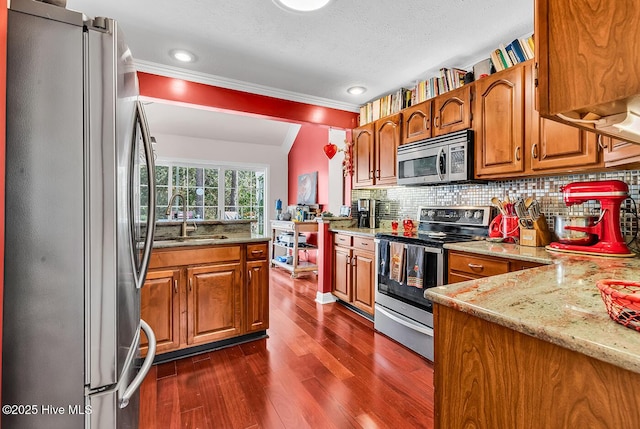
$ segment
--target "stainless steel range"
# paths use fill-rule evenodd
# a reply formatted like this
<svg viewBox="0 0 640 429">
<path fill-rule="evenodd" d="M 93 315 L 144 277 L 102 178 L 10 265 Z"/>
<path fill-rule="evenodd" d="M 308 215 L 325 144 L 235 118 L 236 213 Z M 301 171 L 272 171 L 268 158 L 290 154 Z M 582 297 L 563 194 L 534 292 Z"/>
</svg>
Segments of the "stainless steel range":
<svg viewBox="0 0 640 429">
<path fill-rule="evenodd" d="M 376 282 L 374 327 L 378 331 L 388 336 L 433 362 L 433 325 L 432 302 L 424 297 L 424 289 L 444 285 L 447 270 L 444 243 L 481 240 L 488 236 L 488 226 L 494 214 L 492 207 L 466 207 L 421 207 L 418 211 L 419 226 L 416 233 L 380 233 L 376 235 Z"/>
</svg>

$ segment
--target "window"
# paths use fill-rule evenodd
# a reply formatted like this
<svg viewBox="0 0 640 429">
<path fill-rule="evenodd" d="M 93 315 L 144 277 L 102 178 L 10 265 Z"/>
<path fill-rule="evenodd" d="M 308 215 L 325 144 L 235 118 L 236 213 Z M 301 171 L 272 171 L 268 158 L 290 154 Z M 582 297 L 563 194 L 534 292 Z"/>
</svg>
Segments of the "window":
<svg viewBox="0 0 640 429">
<path fill-rule="evenodd" d="M 168 216 L 166 212 L 171 196 L 178 193 L 186 197 L 187 219 L 200 220 L 252 219 L 252 232 L 264 234 L 264 207 L 265 179 L 266 173 L 264 168 L 220 166 L 203 166 L 183 165 L 160 162 L 156 167 L 156 216 L 158 220 L 169 219 L 183 219 L 183 200 L 177 199 Z M 141 185 L 141 199 L 142 213 L 146 215 L 148 203 L 148 190 L 146 186 Z M 142 166 L 142 183 L 146 183 L 146 166 Z"/>
</svg>

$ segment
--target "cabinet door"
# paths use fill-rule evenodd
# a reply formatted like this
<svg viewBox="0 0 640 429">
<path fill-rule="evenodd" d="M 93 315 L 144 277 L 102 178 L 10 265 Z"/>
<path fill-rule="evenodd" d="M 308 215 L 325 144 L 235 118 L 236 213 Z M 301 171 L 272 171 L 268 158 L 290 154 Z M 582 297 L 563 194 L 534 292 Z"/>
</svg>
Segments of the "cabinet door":
<svg viewBox="0 0 640 429">
<path fill-rule="evenodd" d="M 438 136 L 452 132 L 466 129 L 471 127 L 471 85 L 467 85 L 450 91 L 434 98 L 433 103 L 433 135 Z"/>
<path fill-rule="evenodd" d="M 432 101 L 428 100 L 405 109 L 402 112 L 402 136 L 400 144 L 406 144 L 432 137 L 431 118 Z"/>
<path fill-rule="evenodd" d="M 595 167 L 601 164 L 597 134 L 562 123 L 538 117 L 537 113 L 533 115 L 539 119 L 533 124 L 532 135 L 532 143 L 530 155 L 531 169 L 535 171 L 542 170 L 552 170 L 571 171 L 578 168 L 591 166 Z"/>
<path fill-rule="evenodd" d="M 640 144 L 631 143 L 626 141 L 605 137 L 605 147 L 607 148 L 604 154 L 605 167 L 616 167 L 620 166 L 624 168 L 640 166 Z"/>
<path fill-rule="evenodd" d="M 354 169 L 353 178 L 353 188 L 371 186 L 374 184 L 374 123 L 370 123 L 353 130 L 353 165 Z"/>
<path fill-rule="evenodd" d="M 241 314 L 242 292 L 241 282 L 242 276 L 240 262 L 232 263 L 217 264 L 188 268 L 187 273 L 188 282 L 187 287 L 187 344 L 192 345 L 214 341 L 240 335 L 242 330 Z"/>
<path fill-rule="evenodd" d="M 374 184 L 383 185 L 388 185 L 397 183 L 397 148 L 400 142 L 401 130 L 401 114 L 399 113 L 376 121 L 375 126 L 375 143 L 377 148 L 375 158 L 375 165 L 376 167 Z"/>
<path fill-rule="evenodd" d="M 351 302 L 352 298 L 350 280 L 350 260 L 351 254 L 350 249 L 338 246 L 334 246 L 333 258 L 334 264 L 332 288 L 332 291 L 335 296 L 347 302 Z"/>
<path fill-rule="evenodd" d="M 269 325 L 269 264 L 266 260 L 247 261 L 247 281 L 246 300 L 247 304 L 245 318 L 246 332 L 253 332 L 267 329 Z"/>
<path fill-rule="evenodd" d="M 141 292 L 141 318 L 148 323 L 155 333 L 157 344 L 156 354 L 178 349 L 180 345 L 180 270 L 170 270 L 150 270 L 147 274 L 146 280 Z M 147 354 L 148 344 L 146 336 L 142 334 L 140 342 L 140 349 L 143 356 Z"/>
<path fill-rule="evenodd" d="M 626 112 L 625 99 L 640 93 L 640 50 L 638 32 L 640 25 L 640 9 L 636 0 L 603 1 L 569 1 L 535 0 L 535 53 L 538 64 L 538 87 L 539 111 L 546 116 L 573 111 L 596 112 L 601 115 Z"/>
<path fill-rule="evenodd" d="M 371 252 L 354 249 L 353 252 L 352 264 L 353 268 L 352 275 L 352 288 L 353 294 L 352 301 L 353 305 L 371 315 L 374 315 L 374 291 L 375 267 L 374 254 Z"/>
<path fill-rule="evenodd" d="M 474 103 L 475 157 L 476 176 L 480 177 L 490 175 L 503 175 L 523 172 L 525 167 L 524 160 L 524 118 L 525 114 L 524 103 L 524 81 L 522 64 L 476 81 L 476 95 Z"/>
</svg>

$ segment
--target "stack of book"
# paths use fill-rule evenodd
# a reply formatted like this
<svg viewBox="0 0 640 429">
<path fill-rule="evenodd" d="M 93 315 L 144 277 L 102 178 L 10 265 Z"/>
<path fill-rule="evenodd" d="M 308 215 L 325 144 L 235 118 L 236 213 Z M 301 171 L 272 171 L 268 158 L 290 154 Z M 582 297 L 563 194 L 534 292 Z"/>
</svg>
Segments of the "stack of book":
<svg viewBox="0 0 640 429">
<path fill-rule="evenodd" d="M 534 58 L 534 44 L 533 35 L 525 38 L 516 39 L 507 45 L 502 44 L 490 54 L 491 61 L 496 71 L 504 70 L 517 64 L 528 60 Z"/>
<path fill-rule="evenodd" d="M 412 104 L 416 104 L 427 100 L 441 94 L 460 87 L 464 85 L 464 78 L 468 71 L 456 68 L 440 68 L 440 76 L 435 76 L 423 81 L 417 81 L 412 93 Z"/>
<path fill-rule="evenodd" d="M 455 68 L 441 68 L 439 77 L 438 75 L 422 81 L 417 81 L 415 86 L 411 89 L 402 88 L 393 93 L 372 101 L 360 107 L 360 126 L 376 120 L 382 117 L 396 113 L 405 108 L 424 101 L 464 85 L 464 81 L 467 71 Z"/>
<path fill-rule="evenodd" d="M 405 88 L 401 88 L 392 94 L 388 94 L 378 99 L 372 101 L 360 107 L 360 126 L 376 120 L 382 117 L 396 113 L 405 108 L 410 106 L 411 102 L 411 91 Z"/>
</svg>

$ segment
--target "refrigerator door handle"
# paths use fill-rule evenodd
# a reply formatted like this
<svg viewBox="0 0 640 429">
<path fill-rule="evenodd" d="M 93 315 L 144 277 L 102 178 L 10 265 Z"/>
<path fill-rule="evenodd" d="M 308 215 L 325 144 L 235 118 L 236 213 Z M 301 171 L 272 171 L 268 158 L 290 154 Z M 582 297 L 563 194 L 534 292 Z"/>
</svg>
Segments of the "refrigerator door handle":
<svg viewBox="0 0 640 429">
<path fill-rule="evenodd" d="M 140 326 L 146 335 L 148 340 L 148 351 L 143 363 L 138 373 L 125 390 L 120 401 L 120 408 L 125 408 L 128 404 L 130 399 L 139 388 L 151 368 L 156 352 L 156 340 L 155 335 L 152 329 L 142 318 L 140 321 Z"/>
<path fill-rule="evenodd" d="M 140 271 L 136 280 L 136 285 L 139 290 L 144 284 L 149 263 L 153 243 L 155 228 L 155 209 L 156 205 L 155 170 L 154 159 L 147 119 L 141 101 L 136 101 L 136 120 L 140 126 L 144 148 L 145 159 L 147 164 L 148 196 L 148 203 L 146 233 L 142 258 L 140 266 Z"/>
</svg>

